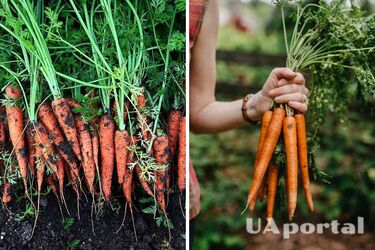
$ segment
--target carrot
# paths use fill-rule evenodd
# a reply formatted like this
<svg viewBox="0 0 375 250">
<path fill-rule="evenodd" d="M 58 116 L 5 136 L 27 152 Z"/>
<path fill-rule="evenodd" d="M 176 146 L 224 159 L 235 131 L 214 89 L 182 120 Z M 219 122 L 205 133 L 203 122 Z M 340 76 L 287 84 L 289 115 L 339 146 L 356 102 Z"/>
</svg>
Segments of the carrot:
<svg viewBox="0 0 375 250">
<path fill-rule="evenodd" d="M 5 118 L 6 120 L 5 107 L 1 105 L 0 106 L 0 150 L 4 150 L 5 149 L 6 141 L 6 123 Z"/>
<path fill-rule="evenodd" d="M 78 133 L 81 150 L 81 152 L 83 159 L 82 163 L 86 182 L 88 186 L 90 193 L 93 193 L 94 188 L 93 186 L 95 175 L 95 163 L 93 157 L 93 152 L 92 143 L 89 131 L 87 127 L 82 120 L 80 115 L 76 115 L 74 116 L 75 120 L 75 124 Z"/>
<path fill-rule="evenodd" d="M 170 158 L 171 165 L 173 161 L 175 156 L 178 143 L 180 121 L 182 117 L 182 112 L 177 110 L 171 110 L 168 117 L 167 125 L 168 129 L 167 132 L 169 141 L 170 153 L 169 160 Z M 166 184 L 166 188 L 169 189 L 171 180 L 171 166 L 169 165 L 167 171 L 166 169 L 167 179 Z"/>
<path fill-rule="evenodd" d="M 35 165 L 36 167 L 35 158 L 35 147 L 34 136 L 33 134 L 34 130 L 32 130 L 30 126 L 28 126 L 26 132 L 26 137 L 28 149 L 28 159 L 30 171 L 33 177 L 35 174 Z"/>
<path fill-rule="evenodd" d="M 34 140 L 37 145 L 42 148 L 42 154 L 49 166 L 56 175 L 58 175 L 58 168 L 56 164 L 57 158 L 52 142 L 50 142 L 47 129 L 46 128 L 39 120 L 35 125 L 35 131 Z"/>
<path fill-rule="evenodd" d="M 35 152 L 37 165 L 36 169 L 37 185 L 37 197 L 38 195 L 37 202 L 37 209 L 36 216 L 34 224 L 34 229 L 35 229 L 38 218 L 40 205 L 40 197 L 43 180 L 45 169 L 45 162 L 43 154 L 43 148 L 44 146 L 40 139 L 40 136 L 37 135 L 41 133 L 37 130 L 39 130 L 38 125 L 42 124 L 38 122 L 35 126 L 35 136 L 34 140 L 36 143 L 36 148 Z"/>
<path fill-rule="evenodd" d="M 180 190 L 182 190 L 186 189 L 186 117 L 182 117 L 180 122 L 179 131 L 179 142 L 178 163 L 178 186 Z"/>
<path fill-rule="evenodd" d="M 54 177 L 51 175 L 47 177 L 47 182 L 49 185 L 53 193 L 58 201 L 60 202 L 60 198 L 58 193 L 57 190 L 57 186 L 55 182 Z"/>
<path fill-rule="evenodd" d="M 262 202 L 264 199 L 267 192 L 267 187 L 266 178 L 264 177 L 261 183 L 261 185 L 258 192 L 258 197 L 260 202 Z"/>
<path fill-rule="evenodd" d="M 262 117 L 260 134 L 258 144 L 255 160 L 253 171 L 253 175 L 255 176 L 255 175 L 258 171 L 258 166 L 261 155 L 262 150 L 267 133 L 268 128 L 272 118 L 273 112 L 271 111 L 265 111 Z M 259 194 L 259 199 L 262 201 L 264 197 L 263 190 L 264 192 L 265 186 L 265 178 L 263 178 L 259 190 L 260 196 Z M 255 207 L 257 196 L 256 196 L 251 200 L 250 201 L 249 206 L 252 210 Z"/>
<path fill-rule="evenodd" d="M 150 188 L 146 179 L 143 177 L 142 176 L 141 170 L 139 165 L 138 163 L 135 167 L 136 172 L 141 185 L 148 195 L 153 196 L 153 193 Z"/>
<path fill-rule="evenodd" d="M 12 192 L 12 186 L 10 182 L 8 181 L 7 181 L 4 183 L 3 190 L 2 200 L 4 204 L 9 204 L 7 203 L 11 202 L 12 198 L 11 194 Z"/>
<path fill-rule="evenodd" d="M 96 116 L 93 121 L 91 123 L 92 131 L 91 129 L 91 134 L 93 153 L 93 157 L 95 165 L 97 171 L 99 171 L 99 140 L 98 130 L 97 125 L 99 122 L 98 118 Z M 100 173 L 99 172 L 96 174 L 100 175 Z"/>
<path fill-rule="evenodd" d="M 285 110 L 282 108 L 276 108 L 272 115 L 271 121 L 267 130 L 266 136 L 264 142 L 260 155 L 259 161 L 257 165 L 257 170 L 254 174 L 253 181 L 249 188 L 249 192 L 247 202 L 247 206 L 249 205 L 251 200 L 255 200 L 262 181 L 264 177 L 269 163 L 271 159 L 279 138 L 283 124 L 283 120 L 285 116 Z M 252 214 L 254 208 L 252 205 L 249 209 Z"/>
<path fill-rule="evenodd" d="M 118 181 L 120 185 L 123 183 L 127 165 L 128 157 L 129 137 L 129 133 L 125 130 L 122 131 L 118 130 L 115 133 L 115 148 L 116 164 L 118 179 Z"/>
<path fill-rule="evenodd" d="M 101 116 L 99 127 L 100 144 L 101 162 L 101 173 L 102 189 L 105 197 L 108 202 L 111 195 L 111 187 L 115 155 L 114 142 L 115 124 L 111 115 L 109 114 L 105 114 Z"/>
<path fill-rule="evenodd" d="M 310 188 L 310 184 L 308 166 L 307 146 L 306 137 L 306 130 L 305 119 L 303 114 L 296 114 L 294 117 L 296 121 L 297 133 L 297 140 L 298 156 L 301 174 L 301 178 L 304 192 L 308 205 L 310 212 L 314 212 L 314 206 L 311 192 Z"/>
<path fill-rule="evenodd" d="M 133 173 L 133 169 L 126 167 L 126 169 L 124 179 L 122 184 L 124 195 L 126 199 L 130 206 L 131 211 L 132 209 L 132 199 L 131 195 L 132 193 Z M 133 150 L 135 150 L 135 147 L 138 141 L 138 138 L 135 136 L 131 136 L 130 139 L 130 144 Z M 136 162 L 136 156 L 134 151 L 131 151 L 129 155 L 129 163 L 133 163 Z"/>
<path fill-rule="evenodd" d="M 53 110 L 50 104 L 45 103 L 45 104 L 40 105 L 38 115 L 38 117 L 42 122 L 46 128 L 54 144 L 55 145 L 60 156 L 62 156 L 67 163 L 68 163 L 71 170 L 75 175 L 74 180 L 78 180 L 79 175 L 79 171 L 77 159 L 75 154 L 72 149 L 70 144 L 64 137 L 64 135 L 60 128 L 59 124 L 53 112 Z"/>
<path fill-rule="evenodd" d="M 271 164 L 268 171 L 268 184 L 267 188 L 268 192 L 267 197 L 267 219 L 273 217 L 273 214 L 276 196 L 277 186 L 278 182 L 278 178 L 279 166 L 273 163 L 271 163 Z"/>
<path fill-rule="evenodd" d="M 23 114 L 21 108 L 16 105 L 16 100 L 22 97 L 22 93 L 19 87 L 10 85 L 6 87 L 5 92 L 6 96 L 11 100 L 9 104 L 6 108 L 8 126 L 9 134 L 14 150 L 20 170 L 25 190 L 25 193 L 28 197 L 28 187 L 27 183 L 28 167 L 28 160 L 25 139 L 24 130 L 24 121 Z"/>
<path fill-rule="evenodd" d="M 291 116 L 284 117 L 283 126 L 283 130 L 285 147 L 287 166 L 287 174 L 286 178 L 287 186 L 287 196 L 288 212 L 289 220 L 292 220 L 297 203 L 298 174 L 298 163 L 297 140 L 297 136 L 296 123 L 295 118 Z"/>
<path fill-rule="evenodd" d="M 153 148 L 156 161 L 159 166 L 167 165 L 169 162 L 169 147 L 168 136 L 164 134 L 162 135 L 157 137 L 154 141 Z M 165 169 L 161 170 L 155 170 L 155 178 L 156 198 L 164 214 L 166 214 L 166 206 L 165 202 L 164 191 L 166 179 Z"/>
<path fill-rule="evenodd" d="M 151 139 L 151 135 L 148 130 L 148 119 L 146 115 L 144 114 L 143 114 L 146 109 L 146 101 L 145 96 L 141 93 L 137 98 L 137 106 L 139 114 L 137 114 L 137 116 L 139 124 L 142 134 L 143 139 L 145 140 L 149 140 Z"/>
<path fill-rule="evenodd" d="M 73 115 L 70 107 L 67 102 L 64 98 L 60 98 L 58 99 L 53 101 L 51 104 L 56 117 L 64 133 L 78 160 L 82 161 L 82 159 L 79 142 L 77 131 L 75 127 Z"/>
</svg>

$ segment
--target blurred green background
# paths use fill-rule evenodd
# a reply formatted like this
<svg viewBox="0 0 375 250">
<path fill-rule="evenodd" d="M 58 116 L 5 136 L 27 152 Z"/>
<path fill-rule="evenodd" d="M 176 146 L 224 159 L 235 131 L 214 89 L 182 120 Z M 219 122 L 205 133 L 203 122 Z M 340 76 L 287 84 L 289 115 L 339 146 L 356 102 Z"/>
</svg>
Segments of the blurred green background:
<svg viewBox="0 0 375 250">
<path fill-rule="evenodd" d="M 336 219 L 342 222 L 356 222 L 357 216 L 365 217 L 365 235 L 355 236 L 332 235 L 328 233 L 323 235 L 295 235 L 288 241 L 274 235 L 251 235 L 246 232 L 245 225 L 247 214 L 240 215 L 244 208 L 253 168 L 253 163 L 260 128 L 249 125 L 224 133 L 213 135 L 198 135 L 190 134 L 190 154 L 201 186 L 201 212 L 196 220 L 196 228 L 193 249 L 311 249 L 374 249 L 375 213 L 375 114 L 373 110 L 363 110 L 354 104 L 348 113 L 349 123 L 344 124 L 332 114 L 326 118 L 326 122 L 320 132 L 321 146 L 316 155 L 318 167 L 330 176 L 330 184 L 312 181 L 312 189 L 316 210 L 313 215 L 308 212 L 302 189 L 299 190 L 299 200 L 295 219 L 296 223 L 309 222 L 315 223 L 326 222 Z M 221 26 L 218 39 L 217 84 L 216 96 L 218 100 L 232 100 L 242 98 L 245 94 L 259 91 L 273 66 L 283 62 L 284 42 L 281 33 L 281 22 L 279 11 L 270 3 L 259 1 L 221 1 Z M 275 219 L 280 228 L 286 217 L 285 207 L 277 206 Z M 266 202 L 257 203 L 255 216 L 264 218 Z M 367 11 L 372 14 L 375 8 L 371 2 L 364 1 L 359 4 Z M 238 64 L 250 51 L 248 64 Z M 370 100 L 370 107 L 375 105 L 375 100 Z"/>
</svg>

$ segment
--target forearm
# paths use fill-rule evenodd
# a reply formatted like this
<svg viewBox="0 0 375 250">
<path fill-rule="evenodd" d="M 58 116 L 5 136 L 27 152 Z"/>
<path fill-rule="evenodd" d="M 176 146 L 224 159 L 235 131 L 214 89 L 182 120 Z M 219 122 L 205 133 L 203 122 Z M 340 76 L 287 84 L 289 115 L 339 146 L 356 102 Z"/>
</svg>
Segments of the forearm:
<svg viewBox="0 0 375 250">
<path fill-rule="evenodd" d="M 243 100 L 241 99 L 235 101 L 229 102 L 225 102 L 213 101 L 209 103 L 199 110 L 194 111 L 196 112 L 191 112 L 190 119 L 190 124 L 191 130 L 195 133 L 215 133 L 222 132 L 236 128 L 241 126 L 247 123 L 244 119 L 241 111 Z M 256 121 L 260 119 L 262 111 L 255 108 L 255 104 L 260 95 L 256 94 L 248 101 L 247 106 L 247 114 L 251 120 Z"/>
</svg>

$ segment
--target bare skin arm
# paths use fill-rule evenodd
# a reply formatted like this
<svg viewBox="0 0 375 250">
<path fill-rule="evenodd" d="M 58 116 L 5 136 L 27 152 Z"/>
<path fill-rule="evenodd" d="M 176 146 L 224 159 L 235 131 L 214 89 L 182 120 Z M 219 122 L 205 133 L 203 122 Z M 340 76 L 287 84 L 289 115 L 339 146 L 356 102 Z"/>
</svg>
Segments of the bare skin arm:
<svg viewBox="0 0 375 250">
<path fill-rule="evenodd" d="M 217 0 L 210 0 L 206 12 L 202 25 L 201 30 L 191 53 L 190 70 L 190 128 L 195 133 L 216 133 L 226 131 L 238 127 L 247 123 L 243 118 L 241 110 L 242 104 L 242 99 L 230 102 L 220 102 L 215 100 L 216 72 L 216 44 L 219 22 L 219 5 Z M 308 93 L 307 89 L 304 85 L 305 81 L 303 77 L 300 73 L 296 73 L 286 68 L 276 68 L 271 72 L 262 89 L 251 98 L 247 104 L 248 109 L 247 114 L 251 119 L 255 121 L 259 120 L 264 112 L 269 109 L 273 99 L 279 103 L 287 103 L 293 108 L 302 112 L 307 112 L 307 106 L 304 102 Z"/>
</svg>

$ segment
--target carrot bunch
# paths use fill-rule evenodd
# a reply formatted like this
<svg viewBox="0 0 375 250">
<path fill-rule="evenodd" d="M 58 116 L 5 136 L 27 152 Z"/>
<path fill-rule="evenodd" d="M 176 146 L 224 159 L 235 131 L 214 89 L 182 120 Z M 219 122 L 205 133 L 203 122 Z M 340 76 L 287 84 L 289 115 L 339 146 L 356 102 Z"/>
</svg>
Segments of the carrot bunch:
<svg viewBox="0 0 375 250">
<path fill-rule="evenodd" d="M 311 193 L 308 169 L 308 158 L 306 136 L 306 128 L 304 114 L 294 114 L 293 110 L 288 106 L 284 107 L 280 106 L 271 111 L 267 111 L 263 114 L 259 139 L 255 162 L 254 166 L 253 181 L 250 186 L 247 203 L 250 213 L 253 213 L 257 199 L 262 200 L 263 194 L 267 194 L 267 219 L 271 219 L 273 215 L 279 178 L 280 163 L 275 160 L 275 150 L 278 143 L 284 143 L 286 161 L 286 194 L 289 220 L 293 219 L 295 210 L 297 205 L 298 177 L 298 165 L 300 172 L 303 188 L 310 212 L 314 212 L 314 207 Z"/>
</svg>

